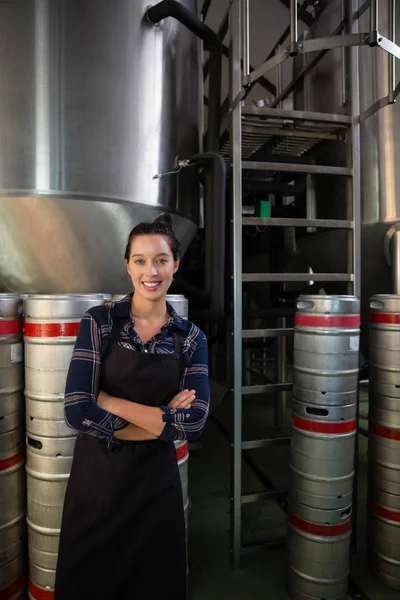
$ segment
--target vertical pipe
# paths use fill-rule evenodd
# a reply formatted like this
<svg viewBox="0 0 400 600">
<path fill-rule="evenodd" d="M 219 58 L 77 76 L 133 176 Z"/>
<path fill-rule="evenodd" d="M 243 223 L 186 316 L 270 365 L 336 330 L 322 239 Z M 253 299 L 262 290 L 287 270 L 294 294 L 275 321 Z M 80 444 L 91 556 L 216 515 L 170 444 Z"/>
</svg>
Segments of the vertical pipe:
<svg viewBox="0 0 400 600">
<path fill-rule="evenodd" d="M 400 230 L 396 230 L 392 236 L 390 245 L 391 263 L 392 292 L 394 294 L 400 294 Z"/>
<path fill-rule="evenodd" d="M 275 371 L 275 377 L 276 383 L 286 383 L 286 358 L 287 340 L 285 336 L 277 338 Z M 286 405 L 286 392 L 278 392 L 275 399 L 274 410 L 274 427 L 281 430 L 283 426 L 283 413 L 284 405 Z M 286 328 L 286 318 L 279 318 L 277 321 L 277 328 Z"/>
<path fill-rule="evenodd" d="M 348 113 L 352 120 L 351 134 L 348 146 L 348 165 L 352 167 L 352 177 L 347 186 L 348 196 L 348 218 L 353 219 L 353 236 L 349 235 L 348 258 L 348 267 L 354 273 L 353 294 L 359 297 L 361 292 L 360 278 L 361 274 L 361 193 L 360 158 L 360 126 L 358 117 L 360 112 L 359 63 L 359 47 L 346 48 L 346 92 Z M 359 442 L 357 437 L 355 449 L 355 472 L 353 484 L 353 505 L 352 509 L 353 515 L 352 542 L 353 547 L 357 550 L 358 514 L 358 468 Z M 345 6 L 346 33 L 358 33 L 358 21 L 355 16 L 359 7 L 359 0 L 347 0 Z M 359 395 L 357 395 L 357 430 L 359 426 Z M 371 7 L 375 3 L 371 1 Z"/>
<path fill-rule="evenodd" d="M 290 48 L 292 52 L 298 41 L 298 27 L 297 0 L 290 0 Z"/>
<path fill-rule="evenodd" d="M 250 73 L 250 52 L 249 29 L 249 0 L 242 0 L 242 41 L 243 49 L 242 47 L 243 69 L 243 77 L 247 77 Z"/>
<path fill-rule="evenodd" d="M 315 176 L 311 174 L 306 174 L 306 213 L 307 219 L 317 219 L 317 206 L 316 199 L 315 180 Z M 312 233 L 316 231 L 316 228 L 312 227 L 308 227 L 306 232 Z"/>
<path fill-rule="evenodd" d="M 378 30 L 378 0 L 370 0 L 370 31 L 373 32 Z"/>
<path fill-rule="evenodd" d="M 394 103 L 395 99 L 394 95 L 395 81 L 395 58 L 389 51 L 388 56 L 388 83 L 389 87 L 388 98 L 389 103 Z M 395 0 L 388 0 L 388 36 L 391 41 L 395 43 Z"/>
<path fill-rule="evenodd" d="M 283 63 L 279 63 L 276 69 L 276 97 L 281 98 L 281 96 L 283 89 Z M 280 99 L 278 103 L 277 108 L 281 109 L 283 106 L 283 101 Z M 281 51 L 281 47 L 278 45 L 276 49 L 276 53 L 277 55 Z"/>
<path fill-rule="evenodd" d="M 232 267 L 233 321 L 233 400 L 234 414 L 231 471 L 231 530 L 232 540 L 231 544 L 233 565 L 237 569 L 241 562 L 241 549 L 242 545 L 241 536 L 242 454 L 242 182 L 241 159 L 241 102 L 233 107 L 233 101 L 242 89 L 242 77 L 240 60 L 241 46 L 241 27 L 242 5 L 240 0 L 233 0 L 229 16 L 230 26 L 230 105 L 231 109 L 230 128 L 232 175 L 231 179 L 232 201 Z"/>
</svg>

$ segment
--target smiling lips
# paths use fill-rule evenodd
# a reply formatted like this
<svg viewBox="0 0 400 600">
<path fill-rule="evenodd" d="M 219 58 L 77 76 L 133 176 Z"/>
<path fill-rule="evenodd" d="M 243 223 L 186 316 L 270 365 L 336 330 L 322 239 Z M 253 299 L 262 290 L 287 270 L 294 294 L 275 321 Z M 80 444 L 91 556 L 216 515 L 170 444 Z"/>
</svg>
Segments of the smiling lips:
<svg viewBox="0 0 400 600">
<path fill-rule="evenodd" d="M 148 291 L 152 292 L 158 290 L 161 284 L 161 281 L 158 281 L 154 282 L 142 282 L 143 287 Z"/>
</svg>

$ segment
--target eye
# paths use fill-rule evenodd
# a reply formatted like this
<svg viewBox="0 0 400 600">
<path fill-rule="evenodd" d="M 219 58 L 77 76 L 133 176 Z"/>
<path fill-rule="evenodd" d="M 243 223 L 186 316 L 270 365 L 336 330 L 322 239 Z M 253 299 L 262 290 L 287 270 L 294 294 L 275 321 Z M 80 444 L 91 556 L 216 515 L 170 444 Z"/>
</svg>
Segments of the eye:
<svg viewBox="0 0 400 600">
<path fill-rule="evenodd" d="M 142 259 L 137 259 L 136 261 L 135 259 L 135 264 L 143 264 L 144 262 L 144 260 Z"/>
<path fill-rule="evenodd" d="M 164 259 L 160 259 L 159 262 L 166 263 L 168 262 L 168 259 L 162 258 Z"/>
</svg>

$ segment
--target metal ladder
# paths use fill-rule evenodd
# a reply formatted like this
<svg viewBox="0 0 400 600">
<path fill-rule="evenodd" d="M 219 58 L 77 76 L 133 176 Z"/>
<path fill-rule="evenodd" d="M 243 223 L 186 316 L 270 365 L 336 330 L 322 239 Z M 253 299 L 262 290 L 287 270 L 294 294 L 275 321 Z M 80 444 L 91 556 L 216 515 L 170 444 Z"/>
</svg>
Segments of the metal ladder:
<svg viewBox="0 0 400 600">
<path fill-rule="evenodd" d="M 265 72 L 262 67 L 250 73 L 249 56 L 249 12 L 248 0 L 232 0 L 229 17 L 230 69 L 230 118 L 229 137 L 221 152 L 230 157 L 232 173 L 232 269 L 231 274 L 233 299 L 232 350 L 233 438 L 231 442 L 231 553 L 234 567 L 239 567 L 244 555 L 266 548 L 281 547 L 285 540 L 267 540 L 262 544 L 243 545 L 242 540 L 242 505 L 274 498 L 281 499 L 283 491 L 271 489 L 259 493 L 243 494 L 242 483 L 242 462 L 246 451 L 288 443 L 290 437 L 275 435 L 256 440 L 242 440 L 243 395 L 284 392 L 291 389 L 291 384 L 280 381 L 263 385 L 244 386 L 242 379 L 242 342 L 247 339 L 289 336 L 293 331 L 283 326 L 272 329 L 243 329 L 243 282 L 346 282 L 348 293 L 360 294 L 360 203 L 359 124 L 355 118 L 359 113 L 357 48 L 348 49 L 347 61 L 351 73 L 348 103 L 349 116 L 271 108 L 242 106 L 247 87 Z M 243 226 L 327 228 L 348 230 L 348 249 L 347 273 L 243 273 L 242 260 L 242 236 Z M 303 173 L 311 175 L 333 175 L 347 178 L 347 220 L 244 217 L 242 213 L 242 173 L 250 171 Z M 344 135 L 348 141 L 348 163 L 346 167 L 312 164 L 294 160 L 324 140 L 343 139 Z M 262 162 L 252 159 L 252 155 L 268 142 L 269 153 L 290 156 L 291 162 Z M 291 2 L 291 45 L 297 42 L 297 2 Z M 356 33 L 356 25 L 349 17 L 347 33 Z M 352 10 L 351 1 L 348 8 L 348 17 Z"/>
</svg>

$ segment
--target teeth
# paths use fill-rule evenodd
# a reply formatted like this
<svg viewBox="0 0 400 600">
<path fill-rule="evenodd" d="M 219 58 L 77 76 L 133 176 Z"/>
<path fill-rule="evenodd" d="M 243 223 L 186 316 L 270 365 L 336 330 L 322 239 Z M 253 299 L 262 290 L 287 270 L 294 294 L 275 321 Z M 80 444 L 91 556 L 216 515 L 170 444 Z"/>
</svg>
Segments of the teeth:
<svg viewBox="0 0 400 600">
<path fill-rule="evenodd" d="M 153 283 L 147 282 L 141 282 L 147 287 L 154 287 L 160 284 L 158 283 L 160 282 L 151 282 Z"/>
</svg>

